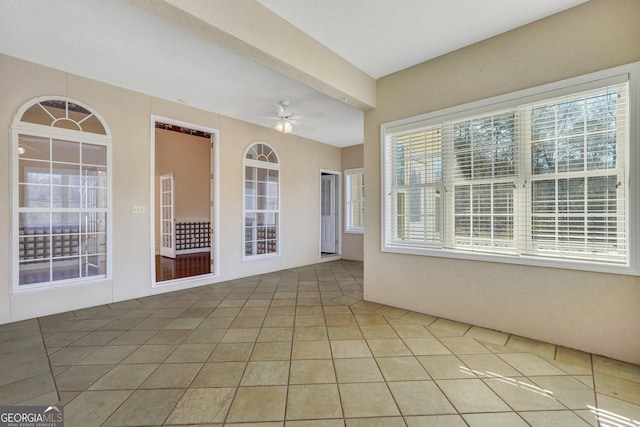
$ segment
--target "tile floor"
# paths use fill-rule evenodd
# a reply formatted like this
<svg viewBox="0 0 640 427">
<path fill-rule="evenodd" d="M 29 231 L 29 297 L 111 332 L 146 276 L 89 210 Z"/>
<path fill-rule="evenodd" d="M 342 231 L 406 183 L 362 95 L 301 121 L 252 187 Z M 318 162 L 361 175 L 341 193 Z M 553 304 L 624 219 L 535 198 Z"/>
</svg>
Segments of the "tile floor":
<svg viewBox="0 0 640 427">
<path fill-rule="evenodd" d="M 65 411 L 65 426 L 183 426 L 187 425 L 275 427 L 456 426 L 593 426 L 640 427 L 640 367 L 602 357 L 362 300 L 362 263 L 335 261 L 0 326 L 0 405 L 62 403 Z"/>
</svg>

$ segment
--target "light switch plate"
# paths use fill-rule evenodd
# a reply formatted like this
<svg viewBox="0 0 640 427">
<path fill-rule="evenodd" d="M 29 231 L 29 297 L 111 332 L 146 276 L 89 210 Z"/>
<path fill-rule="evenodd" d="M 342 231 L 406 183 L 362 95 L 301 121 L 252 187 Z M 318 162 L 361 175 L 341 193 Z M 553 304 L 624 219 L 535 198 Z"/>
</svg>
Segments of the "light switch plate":
<svg viewBox="0 0 640 427">
<path fill-rule="evenodd" d="M 133 214 L 144 214 L 145 212 L 145 207 L 143 206 L 132 206 L 132 208 L 131 210 Z"/>
</svg>

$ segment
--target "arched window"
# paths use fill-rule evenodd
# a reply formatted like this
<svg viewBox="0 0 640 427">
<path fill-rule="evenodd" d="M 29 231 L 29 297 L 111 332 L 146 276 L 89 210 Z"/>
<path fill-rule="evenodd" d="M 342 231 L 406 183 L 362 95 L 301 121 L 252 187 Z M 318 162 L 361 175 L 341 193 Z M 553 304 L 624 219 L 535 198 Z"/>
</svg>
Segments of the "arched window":
<svg viewBox="0 0 640 427">
<path fill-rule="evenodd" d="M 111 194 L 111 135 L 103 119 L 81 102 L 62 97 L 43 97 L 30 101 L 19 109 L 12 127 L 12 155 L 13 269 L 14 292 L 107 278 L 110 272 Z"/>
<path fill-rule="evenodd" d="M 249 146 L 245 152 L 243 159 L 244 183 L 244 257 L 273 256 L 279 254 L 279 167 L 278 158 L 274 150 L 265 143 L 258 142 Z"/>
</svg>

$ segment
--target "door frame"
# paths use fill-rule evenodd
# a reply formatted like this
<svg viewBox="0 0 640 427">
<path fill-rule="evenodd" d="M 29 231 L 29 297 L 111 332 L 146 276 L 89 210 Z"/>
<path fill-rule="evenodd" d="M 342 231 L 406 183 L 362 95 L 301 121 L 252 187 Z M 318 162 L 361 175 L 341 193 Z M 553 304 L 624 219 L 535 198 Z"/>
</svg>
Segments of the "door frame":
<svg viewBox="0 0 640 427">
<path fill-rule="evenodd" d="M 318 250 L 319 258 L 324 261 L 329 260 L 340 259 L 342 252 L 342 178 L 342 172 L 325 169 L 320 169 L 318 186 L 319 190 L 318 221 L 318 234 L 319 238 L 318 245 Z M 323 175 L 333 175 L 336 181 L 335 204 L 336 210 L 335 214 L 336 220 L 336 238 L 337 242 L 336 253 L 323 255 L 322 250 L 322 203 L 323 199 L 322 184 Z"/>
<path fill-rule="evenodd" d="M 159 226 L 160 232 L 160 255 L 172 258 L 176 258 L 175 241 L 175 176 L 173 172 L 161 175 L 160 176 L 160 201 L 159 199 L 160 207 L 160 222 Z M 163 194 L 166 192 L 163 184 L 164 179 L 169 179 L 171 188 L 169 192 L 171 199 L 170 208 L 171 214 L 170 218 L 171 236 L 171 247 L 167 248 L 164 244 L 164 240 L 163 235 L 167 234 L 164 229 L 164 223 L 165 219 L 164 212 L 164 201 Z M 155 218 L 155 211 L 154 213 L 154 220 Z M 155 230 L 154 232 L 154 239 L 155 237 Z"/>
<path fill-rule="evenodd" d="M 220 276 L 220 236 L 219 213 L 220 209 L 219 188 L 219 130 L 191 123 L 152 114 L 150 118 L 150 133 L 151 137 L 150 150 L 150 211 L 149 215 L 150 223 L 151 283 L 153 288 L 202 280 Z M 211 134 L 210 165 L 211 178 L 212 182 L 210 186 L 210 200 L 213 204 L 210 208 L 210 221 L 212 230 L 210 251 L 213 267 L 210 274 L 188 277 L 172 280 L 157 282 L 156 277 L 156 265 L 155 261 L 156 251 L 156 240 L 155 236 L 156 230 L 155 212 L 156 206 L 156 185 L 155 162 L 156 145 L 155 134 L 155 124 L 158 120 L 160 122 L 206 132 Z"/>
</svg>

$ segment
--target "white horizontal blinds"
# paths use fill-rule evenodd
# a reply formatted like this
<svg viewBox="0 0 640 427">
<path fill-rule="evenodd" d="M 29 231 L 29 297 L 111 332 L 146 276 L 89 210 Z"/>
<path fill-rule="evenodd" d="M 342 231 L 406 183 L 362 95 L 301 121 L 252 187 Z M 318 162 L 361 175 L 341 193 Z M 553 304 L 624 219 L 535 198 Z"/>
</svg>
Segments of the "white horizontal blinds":
<svg viewBox="0 0 640 427">
<path fill-rule="evenodd" d="M 388 239 L 397 243 L 431 245 L 442 245 L 442 196 L 443 192 L 442 177 L 442 157 L 441 128 L 437 126 L 392 134 L 387 145 L 387 158 L 392 160 L 390 167 L 387 171 L 387 180 L 392 182 L 388 192 L 387 216 L 392 222 L 392 227 L 388 228 Z"/>
<path fill-rule="evenodd" d="M 523 106 L 523 113 L 529 132 L 529 174 L 526 186 L 526 208 L 530 215 L 528 227 L 522 230 L 528 234 L 521 239 L 526 243 L 526 252 L 533 255 L 595 260 L 606 262 L 627 262 L 627 172 L 625 166 L 628 129 L 628 82 L 560 98 Z"/>
<path fill-rule="evenodd" d="M 484 107 L 481 114 L 462 117 L 458 115 L 385 129 L 384 173 L 385 177 L 385 246 L 441 247 L 445 249 L 507 255 L 624 264 L 628 262 L 628 178 L 629 93 L 628 82 L 617 82 L 602 82 L 602 87 L 591 85 L 589 90 L 564 88 L 562 97 L 550 97 L 531 103 L 513 103 L 510 108 L 493 111 Z"/>
<path fill-rule="evenodd" d="M 510 110 L 447 123 L 443 139 L 449 154 L 446 158 L 445 168 L 448 172 L 448 182 L 449 212 L 446 223 L 450 238 L 448 244 L 452 248 L 487 252 L 512 253 L 516 252 L 514 207 L 516 183 L 518 175 L 518 136 L 517 115 L 515 111 Z"/>
</svg>

